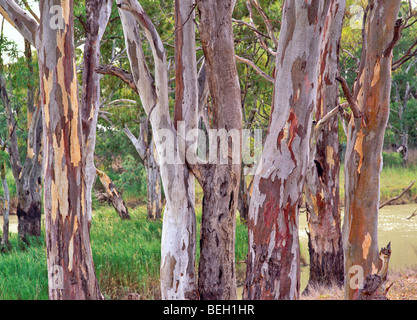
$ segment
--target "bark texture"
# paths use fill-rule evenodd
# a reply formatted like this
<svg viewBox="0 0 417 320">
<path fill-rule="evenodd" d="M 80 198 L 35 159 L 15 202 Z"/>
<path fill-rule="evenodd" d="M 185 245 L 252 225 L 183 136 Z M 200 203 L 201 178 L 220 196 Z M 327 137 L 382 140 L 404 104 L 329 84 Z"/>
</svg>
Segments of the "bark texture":
<svg viewBox="0 0 417 320">
<path fill-rule="evenodd" d="M 175 129 L 170 116 L 168 98 L 168 70 L 164 46 L 154 26 L 137 0 L 118 0 L 119 14 L 121 18 L 132 75 L 139 93 L 144 108 L 150 120 L 161 172 L 161 177 L 167 203 L 163 217 L 163 226 L 161 244 L 161 267 L 160 274 L 162 299 L 198 299 L 195 274 L 196 222 L 193 202 L 188 193 L 189 170 L 185 164 L 167 159 L 175 157 L 178 153 L 179 145 Z M 154 60 L 154 79 L 151 75 L 144 56 L 138 23 L 143 30 L 151 48 Z M 169 146 L 163 145 L 164 133 L 172 137 L 174 141 L 169 141 Z"/>
<path fill-rule="evenodd" d="M 306 177 L 305 192 L 308 224 L 309 228 L 308 241 L 310 260 L 310 276 L 308 286 L 330 286 L 335 284 L 342 287 L 344 274 L 340 208 L 339 182 L 340 164 L 338 118 L 336 116 L 326 123 L 317 135 L 317 141 L 313 141 L 312 146 L 310 164 Z M 327 114 L 339 105 L 339 85 L 336 79 L 338 74 L 339 56 L 339 51 L 343 19 L 346 6 L 346 0 L 332 0 L 327 18 L 320 50 L 320 60 L 317 87 L 317 96 L 315 108 L 315 119 L 317 123 Z"/>
<path fill-rule="evenodd" d="M 310 139 L 312 123 L 311 116 L 316 101 L 318 72 L 319 50 L 326 19 L 331 1 L 286 1 L 283 8 L 283 18 L 277 54 L 273 106 L 268 134 L 265 142 L 260 172 L 255 177 L 249 212 L 249 252 L 247 262 L 247 277 L 244 292 L 244 299 L 298 299 L 300 283 L 300 253 L 298 231 L 299 210 L 298 205 L 302 193 L 306 171 L 309 164 Z"/>
<path fill-rule="evenodd" d="M 86 192 L 86 184 L 84 177 L 82 119 L 82 112 L 78 99 L 78 87 L 75 60 L 73 16 L 73 1 L 57 1 L 62 9 L 63 24 L 58 28 L 51 28 L 50 23 L 54 13 L 48 0 L 40 0 L 41 21 L 39 32 L 38 53 L 43 110 L 44 138 L 44 199 L 46 234 L 49 287 L 49 298 L 55 300 L 75 300 L 102 299 L 95 273 L 91 249 L 89 231 L 89 219 L 85 202 Z M 57 283 L 52 280 L 57 278 L 61 281 Z"/>
<path fill-rule="evenodd" d="M 41 196 L 42 184 L 41 180 L 42 168 L 42 158 L 41 154 L 42 142 L 42 112 L 39 104 L 35 105 L 34 100 L 34 86 L 28 85 L 27 105 L 28 127 L 27 150 L 27 156 L 23 165 L 20 160 L 20 154 L 17 133 L 17 125 L 8 95 L 4 78 L 0 74 L 0 92 L 2 101 L 6 112 L 8 123 L 8 151 L 10 158 L 11 167 L 16 186 L 16 190 L 18 201 L 17 209 L 19 238 L 26 241 L 27 236 L 40 236 L 41 232 Z M 31 75 L 33 78 L 33 69 L 28 61 L 29 72 L 32 71 Z M 30 53 L 26 51 L 28 60 Z"/>
<path fill-rule="evenodd" d="M 4 162 L 1 164 L 0 171 L 0 178 L 2 183 L 3 195 L 3 199 L 1 199 L 3 202 L 3 226 L 1 243 L 0 243 L 2 247 L 8 245 L 9 241 L 9 224 L 10 202 L 10 195 L 8 185 L 6 178 L 6 166 Z"/>
<path fill-rule="evenodd" d="M 86 200 L 87 186 L 85 178 L 84 141 L 82 122 L 83 111 L 78 100 L 78 85 L 75 61 L 73 7 L 73 1 L 40 1 L 40 15 L 39 23 L 24 11 L 12 0 L 0 0 L 0 12 L 22 35 L 27 41 L 37 48 L 40 78 L 40 93 L 42 110 L 43 140 L 44 155 L 43 159 L 44 177 L 44 200 L 49 290 L 50 299 L 71 300 L 102 299 L 95 273 L 91 250 L 89 231 L 90 219 Z M 106 10 L 100 10 L 100 14 Z"/>
<path fill-rule="evenodd" d="M 236 211 L 238 202 L 241 162 L 241 150 L 242 114 L 240 88 L 236 64 L 232 23 L 232 17 L 235 1 L 213 0 L 197 0 L 197 6 L 200 18 L 200 24 L 199 28 L 205 59 L 206 74 L 213 106 L 212 114 L 213 118 L 211 128 L 217 134 L 225 131 L 227 135 L 227 155 L 222 155 L 220 144 L 214 145 L 218 140 L 218 136 L 211 136 L 210 149 L 214 150 L 216 155 L 208 165 L 201 166 L 194 173 L 204 191 L 200 246 L 199 281 L 199 291 L 201 299 L 210 300 L 214 299 L 221 300 L 236 299 L 235 248 L 235 235 Z"/>
<path fill-rule="evenodd" d="M 354 266 L 360 266 L 365 274 L 370 274 L 377 270 L 379 264 L 377 234 L 379 200 L 380 194 L 380 174 L 382 167 L 382 150 L 385 131 L 389 115 L 389 109 L 391 82 L 391 70 L 392 50 L 399 38 L 401 23 L 397 19 L 401 0 L 379 0 L 369 2 L 366 25 L 364 34 L 362 54 L 358 77 L 353 94 L 353 101 L 361 113 L 360 117 L 353 116 L 349 122 L 347 147 L 345 159 L 345 212 L 343 230 L 345 274 L 345 299 L 352 299 L 356 286 L 350 282 L 355 273 L 350 269 Z"/>
<path fill-rule="evenodd" d="M 95 71 L 100 65 L 100 45 L 103 35 L 111 14 L 113 0 L 85 0 L 86 10 L 86 40 L 84 48 L 82 82 L 82 89 L 81 106 L 82 114 L 83 148 L 84 176 L 86 184 L 86 194 L 85 198 L 87 215 L 91 221 L 92 207 L 92 191 L 96 175 L 96 170 L 94 162 L 94 154 L 96 142 L 96 131 L 100 102 L 100 75 Z"/>
</svg>

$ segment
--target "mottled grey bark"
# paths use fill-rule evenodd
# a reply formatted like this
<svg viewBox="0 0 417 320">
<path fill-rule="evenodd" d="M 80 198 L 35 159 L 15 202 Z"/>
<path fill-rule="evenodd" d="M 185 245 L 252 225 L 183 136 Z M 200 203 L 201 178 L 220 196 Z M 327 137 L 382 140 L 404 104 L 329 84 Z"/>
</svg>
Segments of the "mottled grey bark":
<svg viewBox="0 0 417 320">
<path fill-rule="evenodd" d="M 159 160 L 164 157 L 164 149 L 162 142 L 164 132 L 169 133 L 173 139 L 171 147 L 174 155 L 178 154 L 179 144 L 174 125 L 170 117 L 168 98 L 168 68 L 164 46 L 153 24 L 139 3 L 135 0 L 118 0 L 119 14 L 121 18 L 132 75 L 139 93 L 145 111 L 149 118 Z M 161 268 L 160 272 L 161 284 L 162 299 L 198 299 L 194 266 L 195 262 L 196 231 L 195 214 L 193 202 L 188 193 L 188 184 L 189 170 L 185 164 L 180 162 L 162 162 L 160 166 L 162 182 L 167 203 L 163 217 L 163 225 L 161 245 Z M 155 69 L 153 78 L 148 68 L 143 51 L 138 23 L 143 30 L 152 50 Z"/>
<path fill-rule="evenodd" d="M 316 129 L 321 131 L 312 136 L 317 140 L 312 143 L 310 165 L 306 175 L 305 193 L 308 225 L 309 226 L 308 243 L 310 258 L 310 274 L 308 287 L 337 285 L 342 286 L 344 274 L 340 206 L 339 183 L 340 165 L 339 142 L 339 122 L 337 114 L 322 127 Z M 340 41 L 346 4 L 346 0 L 332 0 L 320 49 L 320 61 L 317 86 L 317 96 L 315 108 L 315 120 L 317 124 L 327 114 L 339 106 L 339 85 L 336 79 L 338 73 Z"/>
<path fill-rule="evenodd" d="M 205 0 L 197 0 L 197 6 L 200 18 L 199 30 L 205 58 L 206 74 L 213 106 L 212 110 L 213 116 L 211 129 L 215 129 L 217 133 L 224 129 L 233 141 L 228 140 L 226 161 L 222 165 L 220 151 L 220 144 L 210 147 L 215 149 L 217 154 L 216 163 L 198 166 L 193 172 L 201 185 L 204 193 L 201 232 L 199 274 L 198 278 L 200 298 L 205 300 L 218 299 L 222 300 L 236 299 L 235 248 L 235 235 L 236 211 L 238 202 L 241 162 L 241 147 L 242 117 L 240 86 L 237 73 L 232 22 L 232 17 L 235 1 Z M 237 151 L 233 148 L 237 143 Z"/>
<path fill-rule="evenodd" d="M 312 121 L 311 115 L 316 101 L 318 72 L 319 50 L 326 19 L 331 1 L 311 1 L 297 0 L 284 2 L 282 24 L 277 54 L 273 106 L 268 134 L 265 142 L 260 171 L 255 177 L 249 212 L 249 252 L 247 262 L 247 275 L 244 293 L 244 299 L 298 299 L 300 284 L 300 253 L 298 232 L 299 202 L 303 189 L 306 171 L 309 164 L 310 141 Z"/>
<path fill-rule="evenodd" d="M 111 14 L 113 0 L 85 0 L 86 10 L 86 38 L 83 57 L 82 88 L 81 105 L 82 115 L 83 145 L 84 177 L 86 184 L 86 196 L 85 196 L 87 215 L 91 221 L 92 207 L 92 192 L 94 183 L 96 176 L 96 170 L 94 162 L 94 154 L 96 142 L 96 131 L 100 102 L 100 80 L 101 76 L 95 71 L 100 65 L 100 46 L 102 38 Z"/>
</svg>

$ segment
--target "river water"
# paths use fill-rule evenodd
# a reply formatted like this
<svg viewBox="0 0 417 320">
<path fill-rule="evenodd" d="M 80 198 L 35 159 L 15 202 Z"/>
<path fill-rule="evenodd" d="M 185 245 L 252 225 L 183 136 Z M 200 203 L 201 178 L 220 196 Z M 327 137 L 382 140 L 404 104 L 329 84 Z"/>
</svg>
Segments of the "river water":
<svg viewBox="0 0 417 320">
<path fill-rule="evenodd" d="M 378 241 L 379 247 L 385 247 L 391 240 L 392 253 L 390 261 L 390 268 L 397 270 L 417 265 L 417 217 L 407 219 L 417 208 L 416 204 L 410 205 L 403 205 L 387 206 L 381 209 L 379 214 L 378 233 Z M 309 257 L 308 252 L 308 238 L 306 233 L 307 223 L 305 214 L 300 214 L 300 234 L 301 255 L 308 261 Z M 301 267 L 301 290 L 304 290 L 307 284 L 309 275 L 309 266 Z"/>
<path fill-rule="evenodd" d="M 409 220 L 407 219 L 417 208 L 417 204 L 405 205 L 387 206 L 381 209 L 379 215 L 378 240 L 379 247 L 385 247 L 391 240 L 392 253 L 390 261 L 390 268 L 397 270 L 411 266 L 417 266 L 417 216 Z M 305 230 L 308 230 L 306 218 L 306 214 L 300 214 L 299 229 L 299 233 L 301 250 L 301 254 L 308 263 L 309 259 L 308 248 L 308 238 Z M 309 266 L 301 267 L 301 293 L 307 285 L 309 277 Z M 243 291 L 243 287 L 238 287 L 238 297 L 241 298 Z"/>
</svg>

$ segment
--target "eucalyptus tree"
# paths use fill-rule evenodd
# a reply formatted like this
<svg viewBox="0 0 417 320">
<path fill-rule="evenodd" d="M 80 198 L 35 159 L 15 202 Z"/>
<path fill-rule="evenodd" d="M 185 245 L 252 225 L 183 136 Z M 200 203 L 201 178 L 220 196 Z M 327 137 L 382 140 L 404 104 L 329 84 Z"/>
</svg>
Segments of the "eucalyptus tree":
<svg viewBox="0 0 417 320">
<path fill-rule="evenodd" d="M 255 176 L 249 214 L 248 228 L 249 232 L 249 249 L 244 297 L 248 299 L 298 299 L 300 279 L 300 253 L 298 233 L 299 202 L 304 184 L 304 179 L 309 162 L 310 140 L 312 123 L 311 118 L 316 99 L 320 45 L 326 19 L 331 1 L 304 1 L 298 0 L 293 2 L 287 1 L 283 5 L 282 23 L 277 51 L 273 104 L 268 132 L 261 161 L 261 172 Z"/>
<path fill-rule="evenodd" d="M 310 165 L 306 175 L 305 193 L 308 227 L 308 243 L 310 262 L 309 286 L 325 285 L 330 286 L 336 284 L 342 287 L 344 274 L 342 237 L 341 232 L 341 216 L 340 212 L 341 206 L 339 185 L 340 165 L 339 136 L 339 120 L 337 114 L 325 124 L 318 126 L 319 132 L 313 132 L 310 154 Z M 346 5 L 346 0 L 332 0 L 330 7 L 320 49 L 319 69 L 317 85 L 317 96 L 314 109 L 314 119 L 317 124 L 330 112 L 339 106 L 339 85 L 336 79 L 339 73 L 339 53 L 343 22 Z"/>
<path fill-rule="evenodd" d="M 40 81 L 40 91 L 43 119 L 44 204 L 49 287 L 49 298 L 54 299 L 103 299 L 98 286 L 92 256 L 89 232 L 91 220 L 91 207 L 87 198 L 90 184 L 88 154 L 89 143 L 94 143 L 85 132 L 91 132 L 95 117 L 94 112 L 97 96 L 95 76 L 88 78 L 91 82 L 83 84 L 90 87 L 83 97 L 84 102 L 80 103 L 75 60 L 73 0 L 52 2 L 40 0 L 40 16 L 38 21 L 27 13 L 12 0 L 2 0 L 0 3 L 1 13 L 22 35 L 29 43 L 37 49 Z M 98 16 L 90 20 L 98 25 L 90 25 L 93 39 L 92 48 L 85 54 L 91 53 L 90 59 L 86 59 L 83 72 L 88 72 L 93 60 L 98 58 L 97 51 L 99 41 L 109 17 L 109 10 L 103 10 L 110 5 L 112 1 L 87 1 L 87 10 L 102 8 L 96 12 Z"/>
<path fill-rule="evenodd" d="M 402 27 L 402 20 L 397 20 L 401 1 L 381 0 L 379 1 L 369 1 L 364 17 L 363 43 L 358 75 L 352 93 L 343 77 L 338 79 L 341 83 L 343 90 L 352 110 L 348 128 L 347 146 L 345 160 L 345 209 L 343 235 L 345 274 L 345 299 L 352 299 L 357 286 L 356 280 L 359 272 L 364 275 L 376 273 L 381 265 L 378 252 L 378 214 L 380 191 L 380 174 L 382 167 L 382 152 L 384 137 L 389 115 L 389 108 L 391 85 L 391 73 L 392 51 L 399 39 Z"/>
</svg>

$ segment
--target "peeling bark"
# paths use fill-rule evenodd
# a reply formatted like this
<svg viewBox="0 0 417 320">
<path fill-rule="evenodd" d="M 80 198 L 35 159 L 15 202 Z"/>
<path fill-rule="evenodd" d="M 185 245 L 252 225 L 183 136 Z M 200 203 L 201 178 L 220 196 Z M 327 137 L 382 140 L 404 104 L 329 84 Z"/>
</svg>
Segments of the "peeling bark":
<svg viewBox="0 0 417 320">
<path fill-rule="evenodd" d="M 193 201 L 188 194 L 188 183 L 189 171 L 185 163 L 160 163 L 161 177 L 167 202 L 163 218 L 163 225 L 161 245 L 161 267 L 160 274 L 162 299 L 199 299 L 196 285 L 195 266 L 196 225 Z M 158 158 L 162 160 L 164 153 L 162 144 L 161 130 L 171 132 L 174 138 L 173 145 L 174 154 L 178 153 L 179 145 L 174 126 L 170 117 L 168 98 L 168 80 L 166 55 L 163 44 L 154 26 L 140 4 L 135 0 L 118 0 L 119 14 L 121 18 L 132 74 L 144 108 L 150 120 Z M 150 73 L 144 55 L 138 25 L 144 30 L 145 36 L 151 47 L 153 55 L 155 68 L 155 81 Z"/>
<path fill-rule="evenodd" d="M 309 161 L 309 145 L 312 125 L 311 116 L 316 101 L 318 72 L 319 50 L 326 19 L 331 1 L 285 1 L 283 9 L 283 18 L 277 54 L 273 107 L 269 128 L 260 165 L 262 170 L 255 177 L 249 212 L 248 228 L 249 232 L 249 252 L 247 262 L 247 276 L 244 292 L 244 299 L 298 299 L 300 284 L 300 253 L 298 231 L 299 210 L 298 206 L 304 184 L 304 180 Z"/>
<path fill-rule="evenodd" d="M 40 91 L 42 112 L 43 136 L 44 200 L 49 290 L 49 297 L 56 300 L 91 299 L 102 299 L 95 273 L 91 250 L 89 230 L 90 222 L 86 199 L 87 186 L 85 178 L 84 143 L 82 128 L 83 111 L 78 100 L 78 85 L 75 61 L 73 8 L 73 1 L 40 1 L 40 23 L 28 15 L 13 0 L 0 0 L 0 13 L 37 49 L 40 74 Z M 59 6 L 61 16 L 57 16 L 53 6 Z M 50 22 L 60 20 L 55 26 Z"/>
<path fill-rule="evenodd" d="M 377 234 L 379 200 L 380 196 L 380 174 L 382 167 L 382 151 L 384 135 L 389 115 L 389 102 L 390 98 L 392 50 L 398 39 L 398 31 L 401 25 L 397 19 L 401 0 L 382 0 L 378 1 L 369 1 L 368 12 L 364 37 L 360 70 L 358 80 L 355 84 L 353 97 L 358 108 L 363 115 L 363 119 L 352 117 L 349 124 L 345 165 L 345 214 L 343 232 L 345 275 L 345 299 L 353 299 L 355 288 L 349 284 L 352 276 L 351 267 L 360 266 L 365 274 L 371 274 L 379 265 Z"/>
<path fill-rule="evenodd" d="M 62 9 L 64 23 L 61 29 L 49 27 L 54 12 L 49 1 L 41 0 L 40 4 L 41 20 L 39 32 L 38 53 L 43 111 L 44 139 L 44 200 L 49 289 L 49 298 L 55 300 L 76 300 L 102 299 L 95 273 L 90 243 L 89 226 L 90 222 L 87 212 L 85 199 L 86 195 L 86 183 L 84 179 L 85 170 L 82 155 L 83 150 L 82 113 L 78 99 L 78 87 L 75 60 L 73 16 L 73 1 L 57 1 Z M 60 280 L 58 285 L 53 281 L 57 276 Z"/>
<path fill-rule="evenodd" d="M 310 275 L 308 287 L 337 285 L 342 286 L 344 274 L 340 206 L 339 183 L 340 164 L 339 145 L 338 117 L 334 116 L 317 134 L 317 143 L 313 142 L 311 153 L 310 165 L 306 177 L 305 192 L 308 224 L 309 228 L 308 243 L 310 258 Z M 339 87 L 336 77 L 338 75 L 339 51 L 343 19 L 346 6 L 346 0 L 332 0 L 327 18 L 326 25 L 320 50 L 320 59 L 315 110 L 315 121 L 319 122 L 327 114 L 339 105 Z M 314 133 L 312 138 L 316 137 Z"/>
</svg>

